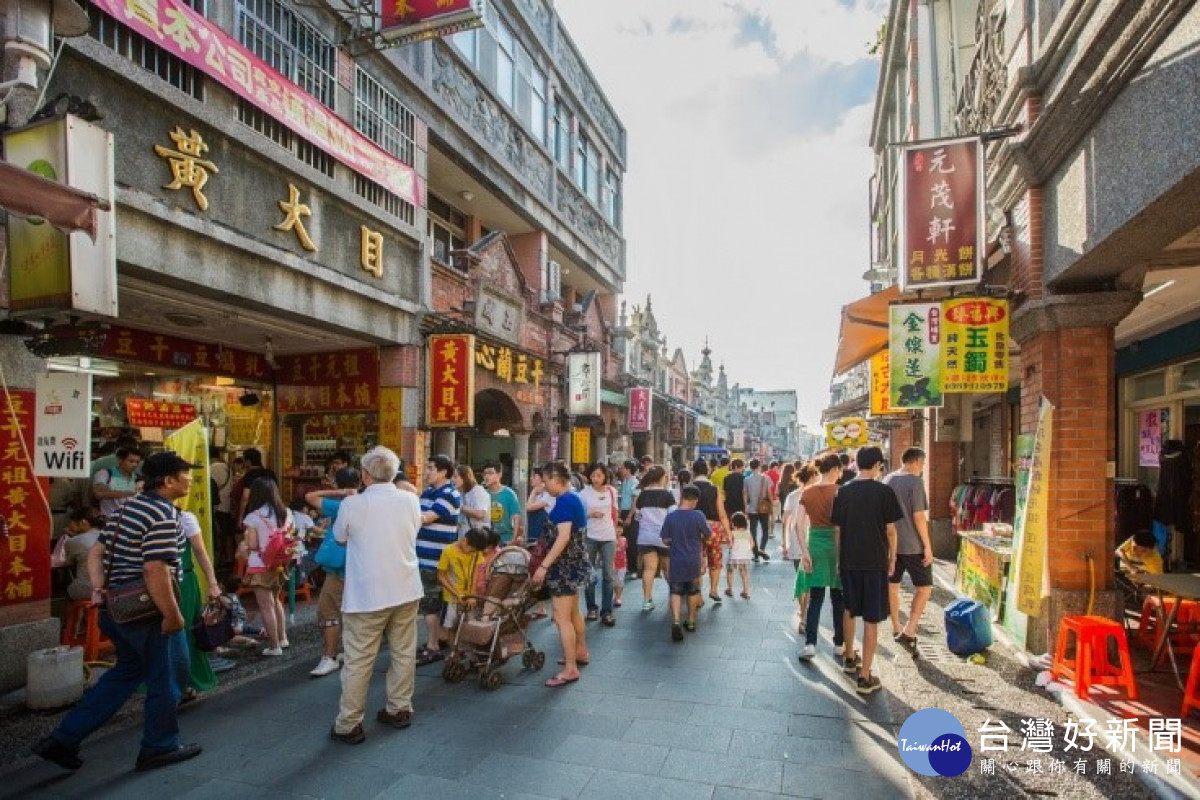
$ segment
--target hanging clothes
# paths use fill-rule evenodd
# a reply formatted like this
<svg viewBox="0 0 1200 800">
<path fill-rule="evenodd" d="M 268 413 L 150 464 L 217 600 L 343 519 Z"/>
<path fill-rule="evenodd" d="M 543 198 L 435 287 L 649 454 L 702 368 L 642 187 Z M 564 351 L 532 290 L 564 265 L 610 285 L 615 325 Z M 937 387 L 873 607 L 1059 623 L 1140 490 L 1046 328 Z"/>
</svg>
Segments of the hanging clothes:
<svg viewBox="0 0 1200 800">
<path fill-rule="evenodd" d="M 1154 496 L 1150 489 L 1143 484 L 1117 486 L 1116 495 L 1117 541 L 1123 542 L 1140 532 L 1153 530 L 1154 512 Z"/>
<path fill-rule="evenodd" d="M 1168 526 L 1173 526 L 1183 534 L 1191 533 L 1192 521 L 1189 502 L 1192 488 L 1192 466 L 1183 442 L 1177 439 L 1169 439 L 1163 443 L 1160 453 L 1160 473 L 1154 508 L 1154 519 Z"/>
</svg>

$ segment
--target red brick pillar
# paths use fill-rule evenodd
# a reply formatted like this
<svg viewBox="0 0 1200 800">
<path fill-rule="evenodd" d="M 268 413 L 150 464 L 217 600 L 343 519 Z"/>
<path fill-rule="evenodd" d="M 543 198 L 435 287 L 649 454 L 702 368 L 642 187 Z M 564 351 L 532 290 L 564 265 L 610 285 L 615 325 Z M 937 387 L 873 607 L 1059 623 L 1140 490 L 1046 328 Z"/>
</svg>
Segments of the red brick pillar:
<svg viewBox="0 0 1200 800">
<path fill-rule="evenodd" d="M 418 434 L 419 421 L 423 418 L 423 372 L 422 347 L 413 345 L 380 348 L 380 387 L 401 387 L 403 397 L 402 418 L 403 430 L 400 456 L 408 467 L 422 464 L 426 459 Z"/>
</svg>

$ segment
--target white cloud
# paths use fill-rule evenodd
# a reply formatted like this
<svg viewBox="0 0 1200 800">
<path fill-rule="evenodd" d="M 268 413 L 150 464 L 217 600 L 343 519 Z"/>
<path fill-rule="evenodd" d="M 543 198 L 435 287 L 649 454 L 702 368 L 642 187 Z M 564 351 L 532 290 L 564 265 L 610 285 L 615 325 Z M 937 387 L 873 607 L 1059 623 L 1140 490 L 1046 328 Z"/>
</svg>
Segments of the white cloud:
<svg viewBox="0 0 1200 800">
<path fill-rule="evenodd" d="M 867 141 L 876 66 L 865 50 L 882 21 L 884 0 L 735 0 L 663 0 L 649 4 L 635 0 L 557 0 L 556 7 L 628 130 L 629 164 L 625 187 L 625 228 L 628 245 L 627 299 L 640 305 L 652 293 L 655 313 L 672 349 L 680 345 L 694 368 L 706 335 L 733 382 L 757 388 L 796 388 L 802 420 L 815 424 L 825 406 L 841 306 L 866 291 L 860 276 L 868 265 L 867 179 L 872 165 Z"/>
</svg>

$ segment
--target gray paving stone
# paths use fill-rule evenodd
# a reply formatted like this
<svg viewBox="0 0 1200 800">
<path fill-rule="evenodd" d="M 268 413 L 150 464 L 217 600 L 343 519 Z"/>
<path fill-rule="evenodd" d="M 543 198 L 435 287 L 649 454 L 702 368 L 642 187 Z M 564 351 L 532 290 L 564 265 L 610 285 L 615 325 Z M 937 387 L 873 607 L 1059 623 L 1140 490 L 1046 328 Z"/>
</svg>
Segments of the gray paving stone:
<svg viewBox="0 0 1200 800">
<path fill-rule="evenodd" d="M 660 774 L 664 777 L 687 779 L 700 778 L 715 785 L 737 787 L 772 792 L 780 792 L 782 783 L 783 765 L 779 762 L 677 749 L 670 752 Z"/>
<path fill-rule="evenodd" d="M 505 754 L 492 754 L 477 760 L 476 765 L 465 777 L 467 782 L 504 789 L 510 792 L 522 791 L 557 798 L 576 798 L 595 774 L 595 769 L 590 767 Z"/>
<path fill-rule="evenodd" d="M 360 764 L 344 769 L 332 769 L 320 762 L 308 762 L 305 766 L 276 776 L 264 788 L 322 798 L 359 797 L 372 797 L 393 784 L 403 775 L 399 772 L 369 764 Z"/>
<path fill-rule="evenodd" d="M 546 755 L 548 759 L 573 764 L 601 768 L 605 766 L 620 765 L 621 770 L 634 774 L 657 775 L 669 752 L 668 747 L 631 741 L 616 742 L 590 738 L 578 735 L 570 735 Z"/>
<path fill-rule="evenodd" d="M 912 785 L 905 774 L 880 775 L 864 771 L 852 771 L 808 765 L 789 764 L 784 767 L 783 793 L 815 798 L 872 797 L 877 798 L 908 798 L 913 796 Z"/>
<path fill-rule="evenodd" d="M 653 798 L 657 800 L 706 800 L 713 795 L 714 787 L 709 784 L 665 778 L 630 775 L 626 773 L 600 770 L 591 779 L 580 796 L 580 800 L 610 800 L 614 798 Z"/>
<path fill-rule="evenodd" d="M 775 793 L 763 792 L 731 787 L 716 787 L 712 800 L 774 800 L 778 798 L 793 797 L 802 797 L 802 795 L 786 795 Z"/>
<path fill-rule="evenodd" d="M 657 688 L 653 699 L 670 700 L 698 704 L 733 707 L 742 707 L 746 689 L 740 688 L 743 676 L 731 673 L 728 676 L 728 684 L 726 688 L 698 690 L 695 686 L 681 684 L 665 683 Z"/>
<path fill-rule="evenodd" d="M 592 738 L 607 739 L 618 741 L 622 739 L 632 724 L 632 718 L 606 714 L 594 714 L 582 715 L 567 711 L 547 710 L 533 722 L 533 727 L 563 737 L 578 733 L 583 733 Z M 621 704 L 627 706 L 632 704 L 627 698 L 620 698 Z"/>
<path fill-rule="evenodd" d="M 577 691 L 615 695 L 631 698 L 652 698 L 660 682 L 635 678 L 584 675 L 579 682 L 568 687 L 564 687 L 558 691 Z"/>
<path fill-rule="evenodd" d="M 635 720 L 624 737 L 624 741 L 664 745 L 673 749 L 679 748 L 698 751 L 725 754 L 728 750 L 733 731 L 723 727 L 700 726 L 685 722 L 647 719 Z"/>
<path fill-rule="evenodd" d="M 736 709 L 708 706 L 694 706 L 688 719 L 688 723 L 742 730 L 784 734 L 788 733 L 789 715 L 785 713 L 743 708 Z"/>
</svg>

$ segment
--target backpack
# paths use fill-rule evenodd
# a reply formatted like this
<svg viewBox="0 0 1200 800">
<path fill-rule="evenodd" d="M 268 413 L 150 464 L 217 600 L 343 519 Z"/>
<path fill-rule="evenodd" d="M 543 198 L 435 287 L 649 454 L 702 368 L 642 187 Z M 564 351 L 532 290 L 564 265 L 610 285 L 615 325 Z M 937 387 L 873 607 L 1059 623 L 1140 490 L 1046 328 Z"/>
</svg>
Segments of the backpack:
<svg viewBox="0 0 1200 800">
<path fill-rule="evenodd" d="M 273 529 L 264 546 L 261 546 L 261 559 L 268 570 L 283 568 L 287 567 L 296 556 L 298 543 L 295 534 L 293 525 L 286 522 L 284 527 L 277 526 Z"/>
</svg>

